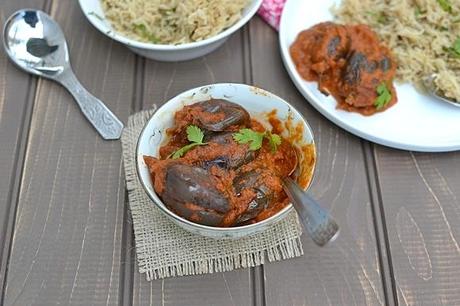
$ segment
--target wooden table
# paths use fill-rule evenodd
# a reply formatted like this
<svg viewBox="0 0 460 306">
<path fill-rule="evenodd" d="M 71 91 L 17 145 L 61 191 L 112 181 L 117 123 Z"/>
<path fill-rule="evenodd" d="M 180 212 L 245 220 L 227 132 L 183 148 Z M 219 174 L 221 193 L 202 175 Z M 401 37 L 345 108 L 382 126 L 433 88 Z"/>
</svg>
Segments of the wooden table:
<svg viewBox="0 0 460 306">
<path fill-rule="evenodd" d="M 148 282 L 137 271 L 131 220 L 126 202 L 120 143 L 103 141 L 83 117 L 69 94 L 57 84 L 30 76 L 15 68 L 1 50 L 0 63 L 0 227 L 2 305 L 117 305 L 364 305 L 460 305 L 460 153 L 424 154 L 394 150 L 364 141 L 342 130 L 324 118 L 309 105 L 293 86 L 281 63 L 276 33 L 256 16 L 243 30 L 233 35 L 225 45 L 209 56 L 183 63 L 160 63 L 136 56 L 123 46 L 103 36 L 88 23 L 75 0 L 2 0 L 0 6 L 1 24 L 14 10 L 25 7 L 39 8 L 51 14 L 61 25 L 68 40 L 72 63 L 77 75 L 89 90 L 104 101 L 125 122 L 130 114 L 162 103 L 184 90 L 208 83 L 235 82 L 253 84 L 272 91 L 294 104 L 308 119 L 316 135 L 319 156 L 316 177 L 311 191 L 337 218 L 341 226 L 341 237 L 332 245 L 321 250 L 303 235 L 305 255 L 300 258 L 255 268 L 202 276 L 177 278 Z M 404 122 L 388 122 L 400 125 L 404 129 Z"/>
</svg>

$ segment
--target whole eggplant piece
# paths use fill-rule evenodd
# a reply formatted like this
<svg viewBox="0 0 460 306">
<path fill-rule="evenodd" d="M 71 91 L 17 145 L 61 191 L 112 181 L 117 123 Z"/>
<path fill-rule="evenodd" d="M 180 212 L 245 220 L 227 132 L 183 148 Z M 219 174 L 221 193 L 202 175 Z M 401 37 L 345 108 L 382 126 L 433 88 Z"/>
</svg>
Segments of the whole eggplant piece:
<svg viewBox="0 0 460 306">
<path fill-rule="evenodd" d="M 239 125 L 247 125 L 250 120 L 250 115 L 244 108 L 237 104 L 221 99 L 213 99 L 201 102 L 194 104 L 194 106 L 202 108 L 202 111 L 211 114 L 224 114 L 224 119 L 217 121 L 210 119 L 205 116 L 198 118 L 201 127 L 209 131 L 218 132 L 227 130 L 230 126 Z"/>
<path fill-rule="evenodd" d="M 258 152 L 241 147 L 240 150 L 236 150 L 223 155 L 211 160 L 202 161 L 201 165 L 204 169 L 208 169 L 215 165 L 223 169 L 236 169 L 250 162 L 256 158 Z M 220 133 L 213 133 L 206 135 L 204 141 L 207 142 L 213 142 L 222 145 L 228 146 L 237 145 L 233 139 L 232 132 L 222 132 Z"/>
<path fill-rule="evenodd" d="M 253 190 L 256 195 L 249 204 L 247 210 L 237 218 L 235 224 L 240 224 L 245 222 L 257 216 L 263 209 L 267 208 L 269 204 L 272 200 L 274 195 L 272 190 L 259 181 L 260 172 L 255 170 L 242 173 L 235 178 L 233 182 L 233 186 L 237 194 L 241 194 L 242 190 L 248 188 Z"/>
<path fill-rule="evenodd" d="M 213 226 L 217 226 L 221 223 L 224 216 L 230 209 L 230 205 L 228 199 L 216 187 L 215 182 L 209 175 L 207 171 L 199 167 L 176 163 L 178 164 L 172 164 L 166 169 L 165 188 L 161 196 L 166 205 L 182 217 L 201 224 Z"/>
</svg>

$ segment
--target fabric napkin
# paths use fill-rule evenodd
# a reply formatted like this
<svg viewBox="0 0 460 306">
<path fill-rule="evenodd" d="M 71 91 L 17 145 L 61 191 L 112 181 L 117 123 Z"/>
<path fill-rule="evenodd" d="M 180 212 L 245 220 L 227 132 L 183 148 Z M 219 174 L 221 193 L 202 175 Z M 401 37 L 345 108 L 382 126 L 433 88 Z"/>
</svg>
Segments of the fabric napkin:
<svg viewBox="0 0 460 306">
<path fill-rule="evenodd" d="M 258 13 L 261 17 L 263 19 L 270 25 L 277 30 L 279 30 L 279 25 L 281 16 L 286 0 L 264 0 L 258 12 Z"/>
<path fill-rule="evenodd" d="M 170 277 L 229 271 L 239 268 L 253 267 L 262 264 L 266 261 L 276 261 L 301 256 L 303 252 L 302 245 L 300 240 L 301 230 L 296 214 L 293 210 L 286 218 L 261 233 L 236 240 L 218 240 L 204 237 L 189 233 L 173 223 L 157 208 L 143 190 L 136 173 L 136 146 L 139 135 L 144 125 L 154 112 L 154 110 L 140 112 L 130 116 L 126 127 L 123 132 L 122 141 L 123 156 L 130 211 L 132 215 L 135 238 L 136 253 L 140 273 L 145 273 L 148 280 Z"/>
</svg>

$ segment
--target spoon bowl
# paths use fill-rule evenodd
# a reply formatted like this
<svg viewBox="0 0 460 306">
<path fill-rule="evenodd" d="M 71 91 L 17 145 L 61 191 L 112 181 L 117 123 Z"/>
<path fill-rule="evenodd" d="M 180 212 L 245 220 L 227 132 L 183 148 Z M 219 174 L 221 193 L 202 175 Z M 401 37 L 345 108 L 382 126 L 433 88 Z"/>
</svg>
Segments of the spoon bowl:
<svg viewBox="0 0 460 306">
<path fill-rule="evenodd" d="M 84 115 L 104 139 L 108 140 L 119 139 L 123 128 L 122 122 L 98 99 L 89 93 L 80 83 L 71 69 L 67 44 L 63 33 L 60 27 L 52 18 L 42 11 L 29 9 L 24 9 L 16 12 L 7 19 L 3 31 L 3 44 L 9 58 L 20 68 L 29 73 L 54 80 L 60 83 L 72 94 Z"/>
<path fill-rule="evenodd" d="M 21 68 L 30 73 L 49 78 L 54 79 L 67 68 L 69 68 L 69 59 L 67 46 L 63 32 L 57 24 L 46 14 L 40 11 L 30 10 L 22 10 L 13 14 L 6 22 L 3 33 L 4 39 L 3 39 L 5 50 L 12 61 Z"/>
<path fill-rule="evenodd" d="M 437 74 L 434 73 L 422 79 L 423 83 L 423 84 L 430 95 L 442 101 L 450 104 L 457 107 L 460 107 L 460 102 L 451 99 L 446 97 L 439 92 L 440 91 L 436 89 L 435 83 L 436 77 L 437 79 Z"/>
</svg>

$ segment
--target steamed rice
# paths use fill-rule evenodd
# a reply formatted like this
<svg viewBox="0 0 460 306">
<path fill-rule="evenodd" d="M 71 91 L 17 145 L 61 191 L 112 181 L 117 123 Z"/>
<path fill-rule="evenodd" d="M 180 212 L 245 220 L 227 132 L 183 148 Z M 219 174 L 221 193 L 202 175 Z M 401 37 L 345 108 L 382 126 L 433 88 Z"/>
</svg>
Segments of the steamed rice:
<svg viewBox="0 0 460 306">
<path fill-rule="evenodd" d="M 332 9 L 339 22 L 351 24 L 363 23 L 371 26 L 387 44 L 393 52 L 398 62 L 397 77 L 399 81 L 414 83 L 417 87 L 421 88 L 423 78 L 433 73 L 437 73 L 436 86 L 446 96 L 460 101 L 460 55 L 455 52 L 454 46 L 460 47 L 460 1 L 449 0 L 445 2 L 438 0 L 343 0 L 338 8 Z M 452 8 L 446 11 L 446 3 Z M 440 3 L 445 3 L 443 8 Z"/>
<path fill-rule="evenodd" d="M 122 34 L 138 41 L 162 44 L 180 44 L 198 41 L 214 36 L 236 23 L 241 17 L 242 10 L 247 6 L 250 0 L 234 0 L 230 1 L 224 0 L 101 0 L 105 15 L 111 23 L 114 29 Z"/>
</svg>

